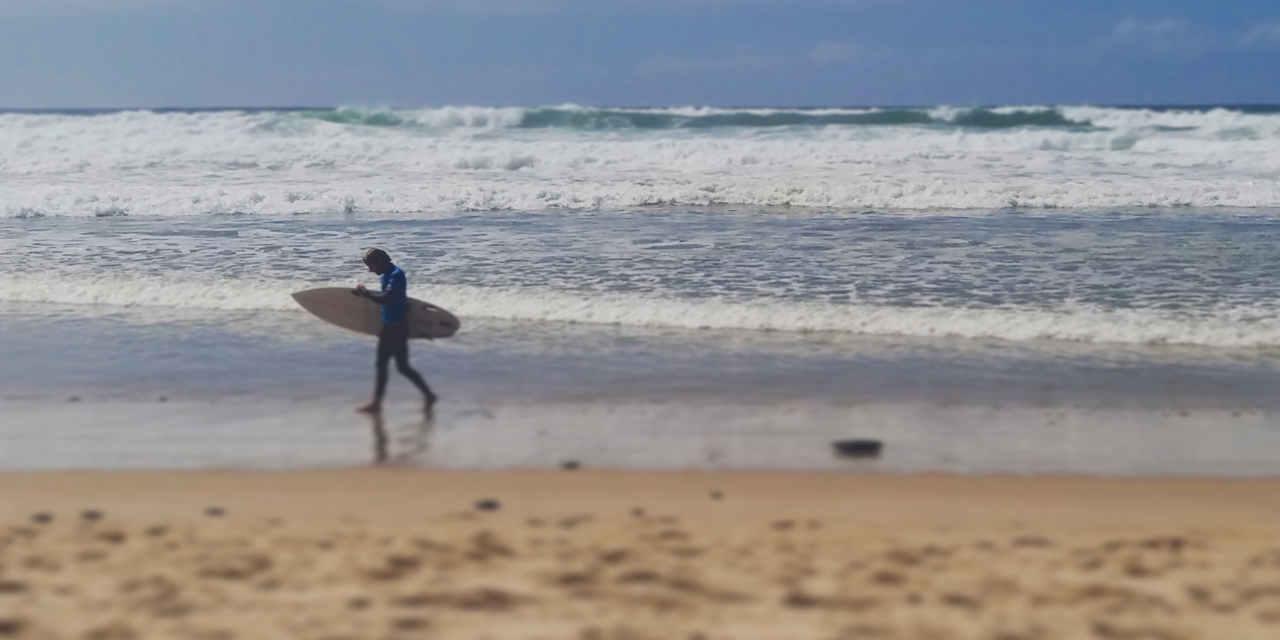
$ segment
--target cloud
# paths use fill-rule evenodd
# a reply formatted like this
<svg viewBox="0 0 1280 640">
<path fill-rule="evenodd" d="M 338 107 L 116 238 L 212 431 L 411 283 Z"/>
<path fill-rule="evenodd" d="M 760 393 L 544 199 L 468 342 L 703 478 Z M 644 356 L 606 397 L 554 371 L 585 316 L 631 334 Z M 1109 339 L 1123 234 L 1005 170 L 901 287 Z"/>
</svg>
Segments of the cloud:
<svg viewBox="0 0 1280 640">
<path fill-rule="evenodd" d="M 1127 18 L 1116 25 L 1111 32 L 1098 41 L 1100 48 L 1114 50 L 1129 50 L 1153 57 L 1170 57 L 1195 58 L 1216 45 L 1213 39 L 1179 19 L 1171 18 L 1149 21 Z"/>
<path fill-rule="evenodd" d="M 1260 25 L 1247 32 L 1240 40 L 1240 44 L 1246 48 L 1263 49 L 1280 49 L 1280 21 Z"/>
</svg>

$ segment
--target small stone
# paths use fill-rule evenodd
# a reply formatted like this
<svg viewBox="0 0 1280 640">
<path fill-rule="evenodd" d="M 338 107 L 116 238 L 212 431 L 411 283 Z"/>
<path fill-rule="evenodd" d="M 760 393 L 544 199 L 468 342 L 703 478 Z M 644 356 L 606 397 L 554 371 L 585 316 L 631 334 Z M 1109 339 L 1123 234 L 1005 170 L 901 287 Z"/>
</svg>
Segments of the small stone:
<svg viewBox="0 0 1280 640">
<path fill-rule="evenodd" d="M 163 403 L 168 401 L 168 398 L 165 396 L 160 396 L 157 401 Z"/>
<path fill-rule="evenodd" d="M 580 468 L 580 464 L 578 461 L 570 460 L 571 461 L 566 461 L 561 464 L 561 468 L 565 470 L 576 470 Z"/>
<path fill-rule="evenodd" d="M 479 500 L 474 505 L 477 510 L 486 511 L 495 511 L 500 508 L 500 504 L 497 500 L 489 499 L 485 499 Z"/>
<path fill-rule="evenodd" d="M 646 510 L 642 508 L 632 508 L 631 514 L 633 517 L 640 518 L 644 518 L 646 515 Z"/>
<path fill-rule="evenodd" d="M 83 520 L 92 522 L 93 521 L 97 521 L 102 519 L 103 515 L 101 511 L 94 509 L 87 509 L 82 511 L 80 515 Z"/>
<path fill-rule="evenodd" d="M 205 514 L 209 517 L 220 517 L 225 516 L 226 512 L 224 508 L 216 506 L 212 506 L 205 509 Z"/>
<path fill-rule="evenodd" d="M 23 632 L 27 625 L 24 620 L 13 618 L 0 618 L 0 636 L 11 635 L 15 636 Z"/>
<path fill-rule="evenodd" d="M 72 396 L 68 398 L 69 403 L 70 402 L 78 402 L 80 401 L 80 397 L 76 396 Z"/>
<path fill-rule="evenodd" d="M 53 515 L 49 513 L 45 512 L 41 512 L 33 515 L 31 519 L 34 523 L 41 524 L 47 524 L 53 521 Z"/>
<path fill-rule="evenodd" d="M 710 493 L 711 500 L 722 500 L 724 496 L 722 492 L 718 491 L 714 491 Z"/>
<path fill-rule="evenodd" d="M 413 631 L 425 629 L 431 626 L 430 621 L 424 618 L 411 617 L 395 618 L 391 621 L 391 625 L 394 629 L 402 631 Z"/>
<path fill-rule="evenodd" d="M 838 456 L 850 458 L 874 458 L 879 457 L 883 449 L 883 443 L 875 440 L 843 440 L 832 443 L 833 448 Z"/>
</svg>

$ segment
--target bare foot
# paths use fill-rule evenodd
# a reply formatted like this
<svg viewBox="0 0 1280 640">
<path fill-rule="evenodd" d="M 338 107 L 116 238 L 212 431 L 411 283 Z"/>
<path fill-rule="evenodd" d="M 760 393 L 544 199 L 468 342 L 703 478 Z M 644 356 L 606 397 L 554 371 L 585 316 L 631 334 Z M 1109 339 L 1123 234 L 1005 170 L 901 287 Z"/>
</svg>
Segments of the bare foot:
<svg viewBox="0 0 1280 640">
<path fill-rule="evenodd" d="M 369 415 L 381 415 L 381 405 L 379 401 L 373 400 L 367 404 L 357 408 L 355 412 Z"/>
<path fill-rule="evenodd" d="M 434 404 L 437 402 L 438 398 L 435 394 L 429 393 L 425 396 L 424 403 L 424 411 L 429 418 L 433 411 Z"/>
</svg>

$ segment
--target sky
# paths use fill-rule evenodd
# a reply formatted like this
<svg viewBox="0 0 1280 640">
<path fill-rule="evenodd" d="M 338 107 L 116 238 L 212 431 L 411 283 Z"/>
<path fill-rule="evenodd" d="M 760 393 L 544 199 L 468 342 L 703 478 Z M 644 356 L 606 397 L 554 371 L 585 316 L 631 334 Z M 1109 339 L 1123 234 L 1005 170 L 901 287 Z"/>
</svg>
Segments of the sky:
<svg viewBox="0 0 1280 640">
<path fill-rule="evenodd" d="M 407 107 L 455 105 L 518 106 L 573 104 L 604 106 L 837 106 L 1043 104 L 1280 104 L 1280 0 L 57 0 L 0 0 L 0 108 L 261 107 L 353 105 Z"/>
</svg>

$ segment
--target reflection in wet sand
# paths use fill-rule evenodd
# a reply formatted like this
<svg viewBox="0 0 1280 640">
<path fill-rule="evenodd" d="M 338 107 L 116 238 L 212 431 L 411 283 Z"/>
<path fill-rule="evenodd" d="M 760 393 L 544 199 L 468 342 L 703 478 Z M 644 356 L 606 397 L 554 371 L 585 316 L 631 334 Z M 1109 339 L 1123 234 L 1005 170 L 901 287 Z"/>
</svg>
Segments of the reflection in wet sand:
<svg viewBox="0 0 1280 640">
<path fill-rule="evenodd" d="M 398 453 L 393 461 L 406 462 L 420 461 L 422 457 L 430 448 L 430 435 L 434 426 L 434 418 L 429 412 L 425 417 L 406 426 L 404 436 L 396 441 Z M 380 413 L 363 414 L 369 418 L 374 444 L 374 464 L 384 464 L 392 460 L 390 449 L 391 441 L 389 437 L 384 416 Z"/>
</svg>

